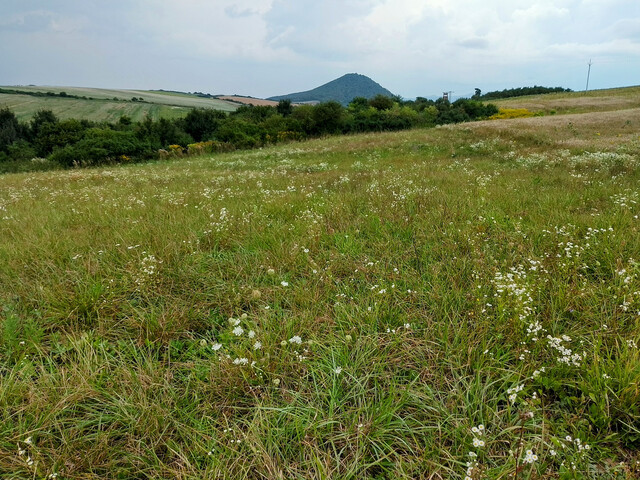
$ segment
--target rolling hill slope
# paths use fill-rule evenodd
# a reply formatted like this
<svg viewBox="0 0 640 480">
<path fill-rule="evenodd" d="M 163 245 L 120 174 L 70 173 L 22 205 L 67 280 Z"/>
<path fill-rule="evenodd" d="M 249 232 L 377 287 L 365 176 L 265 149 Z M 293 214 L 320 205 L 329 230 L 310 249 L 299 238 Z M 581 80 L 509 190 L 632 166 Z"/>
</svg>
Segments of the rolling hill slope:
<svg viewBox="0 0 640 480">
<path fill-rule="evenodd" d="M 353 98 L 358 97 L 372 98 L 379 94 L 387 96 L 394 96 L 391 92 L 366 76 L 355 73 L 350 73 L 316 88 L 308 91 L 301 92 L 271 97 L 267 99 L 277 101 L 284 99 L 289 99 L 293 102 L 299 103 L 310 102 L 315 102 L 336 101 L 346 106 Z"/>
<path fill-rule="evenodd" d="M 37 110 L 45 109 L 52 110 L 60 119 L 80 118 L 96 121 L 116 121 L 124 114 L 136 121 L 142 120 L 147 115 L 154 119 L 163 118 L 174 118 L 184 116 L 191 108 L 209 108 L 226 111 L 234 111 L 238 105 L 227 101 L 200 97 L 195 95 L 161 91 L 130 90 L 71 87 L 11 86 L 13 87 L 0 87 L 2 89 L 18 91 L 24 93 L 0 93 L 0 108 L 9 107 L 20 120 L 29 120 Z M 69 96 L 64 97 L 58 95 L 63 92 Z M 144 101 L 131 101 L 135 97 Z M 44 92 L 45 96 L 36 96 Z"/>
</svg>

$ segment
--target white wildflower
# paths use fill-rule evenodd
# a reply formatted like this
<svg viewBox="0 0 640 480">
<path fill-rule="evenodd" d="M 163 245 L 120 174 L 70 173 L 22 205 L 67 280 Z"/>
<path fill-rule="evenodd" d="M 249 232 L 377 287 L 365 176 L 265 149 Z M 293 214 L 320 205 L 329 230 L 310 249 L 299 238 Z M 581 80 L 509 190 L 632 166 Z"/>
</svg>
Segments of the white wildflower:
<svg viewBox="0 0 640 480">
<path fill-rule="evenodd" d="M 523 461 L 526 463 L 532 464 L 533 463 L 538 460 L 538 456 L 535 454 L 534 454 L 532 450 L 527 450 L 526 453 L 526 455 Z"/>
<path fill-rule="evenodd" d="M 241 336 L 244 332 L 243 328 L 241 326 L 237 326 L 233 329 L 232 333 L 237 336 Z"/>
<path fill-rule="evenodd" d="M 477 438 L 474 438 L 473 441 L 473 446 L 477 448 L 478 447 L 482 447 L 486 444 L 485 443 L 484 441 Z"/>
</svg>

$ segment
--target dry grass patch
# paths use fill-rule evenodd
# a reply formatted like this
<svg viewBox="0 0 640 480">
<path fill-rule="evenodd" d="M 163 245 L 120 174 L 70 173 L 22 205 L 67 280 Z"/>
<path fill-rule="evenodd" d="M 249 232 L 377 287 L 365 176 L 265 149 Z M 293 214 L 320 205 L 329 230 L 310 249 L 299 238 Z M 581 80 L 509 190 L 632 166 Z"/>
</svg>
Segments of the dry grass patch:
<svg viewBox="0 0 640 480">
<path fill-rule="evenodd" d="M 535 95 L 504 99 L 492 100 L 491 102 L 502 108 L 525 108 L 534 112 L 555 113 L 576 113 L 601 112 L 634 108 L 640 107 L 640 87 L 628 87 L 618 89 L 596 90 L 585 92 L 554 93 L 543 95 Z"/>
</svg>

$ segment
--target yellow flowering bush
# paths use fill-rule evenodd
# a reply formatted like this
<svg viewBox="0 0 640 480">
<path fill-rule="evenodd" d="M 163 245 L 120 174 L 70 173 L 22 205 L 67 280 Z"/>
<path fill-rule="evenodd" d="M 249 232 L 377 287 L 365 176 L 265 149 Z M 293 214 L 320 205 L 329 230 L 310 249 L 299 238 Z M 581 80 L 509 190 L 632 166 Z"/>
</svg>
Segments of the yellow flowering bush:
<svg viewBox="0 0 640 480">
<path fill-rule="evenodd" d="M 187 151 L 188 155 L 199 155 L 209 153 L 224 152 L 228 152 L 234 150 L 234 146 L 228 143 L 212 140 L 208 140 L 210 141 L 199 142 L 187 145 Z"/>
<path fill-rule="evenodd" d="M 525 118 L 534 116 L 534 113 L 529 110 L 525 108 L 499 108 L 499 112 L 488 118 L 493 119 L 491 120 L 498 119 Z"/>
<path fill-rule="evenodd" d="M 169 156 L 174 157 L 180 157 L 184 154 L 184 150 L 182 146 L 173 144 L 174 145 L 169 145 L 168 150 Z"/>
<path fill-rule="evenodd" d="M 303 140 L 304 136 L 302 132 L 290 131 L 281 131 L 277 133 L 277 142 L 298 141 Z"/>
</svg>

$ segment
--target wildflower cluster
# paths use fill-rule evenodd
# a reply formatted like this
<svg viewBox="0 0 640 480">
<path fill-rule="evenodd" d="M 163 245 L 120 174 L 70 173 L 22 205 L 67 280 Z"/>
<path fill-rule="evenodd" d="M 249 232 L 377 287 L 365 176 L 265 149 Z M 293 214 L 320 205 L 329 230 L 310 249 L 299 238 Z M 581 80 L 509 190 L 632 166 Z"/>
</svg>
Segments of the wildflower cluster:
<svg viewBox="0 0 640 480">
<path fill-rule="evenodd" d="M 263 346 L 247 314 L 243 313 L 239 318 L 229 317 L 228 322 L 231 333 L 224 333 L 220 336 L 220 340 L 214 341 L 210 348 L 214 352 L 218 354 L 220 360 L 226 360 L 237 366 L 248 366 L 255 367 L 259 359 L 257 352 L 261 350 Z"/>
<path fill-rule="evenodd" d="M 210 217 L 211 220 L 210 225 L 210 229 L 203 232 L 206 235 L 210 234 L 215 231 L 216 233 L 220 233 L 226 231 L 230 220 L 229 218 L 228 211 L 224 206 L 218 214 L 211 214 Z"/>
<path fill-rule="evenodd" d="M 589 454 L 591 450 L 591 446 L 579 438 L 567 435 L 563 438 L 552 437 L 551 440 L 555 448 L 549 450 L 549 454 L 560 467 L 560 471 L 568 471 L 574 474 L 581 469 L 588 468 L 589 460 Z"/>
<path fill-rule="evenodd" d="M 523 457 L 523 462 L 529 464 L 531 464 L 538 460 L 538 456 L 530 449 L 528 450 L 527 450 L 524 459 Z"/>
<path fill-rule="evenodd" d="M 559 353 L 557 360 L 560 363 L 568 365 L 580 366 L 587 353 L 583 352 L 582 354 L 576 353 L 570 348 L 566 346 L 564 342 L 571 342 L 571 337 L 564 335 L 560 337 L 552 337 L 551 335 L 547 335 L 548 345 Z"/>
<path fill-rule="evenodd" d="M 466 473 L 465 480 L 472 480 L 479 477 L 481 473 L 481 470 L 479 465 L 477 452 L 469 451 L 468 454 L 469 459 L 466 463 Z M 473 436 L 472 444 L 474 448 L 481 448 L 485 446 L 485 441 L 483 437 L 485 433 L 485 428 L 483 424 L 472 427 L 471 431 Z"/>
<path fill-rule="evenodd" d="M 36 447 L 33 440 L 33 437 L 29 436 L 23 441 L 18 443 L 17 448 L 17 455 L 26 468 L 31 471 L 34 478 L 43 472 L 49 469 L 43 468 L 42 464 L 35 460 L 37 453 Z M 59 473 L 52 469 L 48 475 L 41 477 L 50 480 L 58 478 Z"/>
<path fill-rule="evenodd" d="M 517 399 L 518 395 L 524 388 L 524 384 L 521 384 L 514 387 L 507 389 L 507 393 L 509 400 L 511 403 L 515 403 Z"/>
<path fill-rule="evenodd" d="M 149 282 L 151 278 L 157 274 L 158 266 L 163 262 L 157 259 L 154 255 L 148 254 L 145 250 L 141 254 L 145 256 L 140 260 L 139 269 L 137 274 L 134 279 L 134 280 L 138 287 L 141 287 Z"/>
<path fill-rule="evenodd" d="M 532 317 L 534 313 L 533 300 L 532 296 L 533 294 L 527 274 L 527 270 L 534 272 L 540 268 L 540 262 L 534 260 L 530 260 L 531 264 L 528 269 L 522 265 L 511 267 L 507 273 L 498 272 L 494 275 L 493 282 L 496 292 L 493 297 L 500 298 L 505 298 L 515 311 L 520 321 L 525 322 Z M 530 334 L 535 335 L 542 329 L 538 322 L 535 321 L 529 325 L 528 330 Z"/>
</svg>

